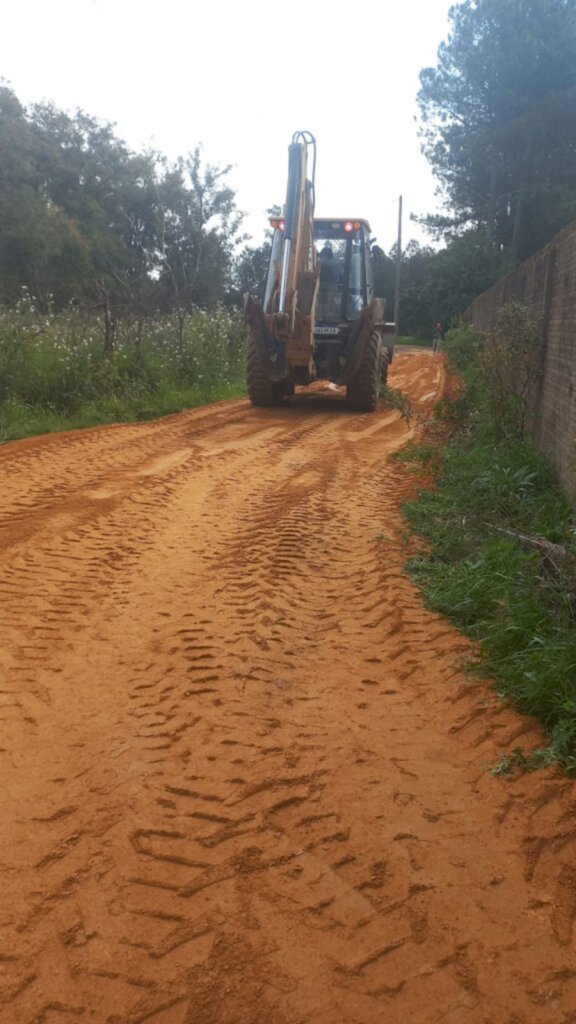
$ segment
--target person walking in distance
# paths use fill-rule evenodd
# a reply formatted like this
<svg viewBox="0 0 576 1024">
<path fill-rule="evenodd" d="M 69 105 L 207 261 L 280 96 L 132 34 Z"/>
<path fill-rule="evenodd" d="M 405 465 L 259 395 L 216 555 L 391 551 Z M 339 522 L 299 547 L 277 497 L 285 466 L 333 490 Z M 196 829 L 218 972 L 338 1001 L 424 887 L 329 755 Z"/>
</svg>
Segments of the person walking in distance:
<svg viewBox="0 0 576 1024">
<path fill-rule="evenodd" d="M 439 352 L 442 342 L 444 338 L 444 326 L 441 322 L 435 324 L 433 335 L 433 346 L 432 344 L 433 353 L 435 354 Z"/>
</svg>

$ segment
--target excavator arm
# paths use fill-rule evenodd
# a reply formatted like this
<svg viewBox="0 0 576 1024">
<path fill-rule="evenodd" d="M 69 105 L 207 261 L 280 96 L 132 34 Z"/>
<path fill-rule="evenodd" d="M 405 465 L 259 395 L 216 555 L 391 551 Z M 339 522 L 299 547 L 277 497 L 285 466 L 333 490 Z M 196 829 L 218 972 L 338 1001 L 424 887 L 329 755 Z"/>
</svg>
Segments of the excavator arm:
<svg viewBox="0 0 576 1024">
<path fill-rule="evenodd" d="M 272 334 L 278 341 L 286 343 L 286 359 L 289 366 L 307 367 L 312 378 L 313 372 L 314 325 L 318 290 L 319 269 L 314 242 L 313 216 L 314 208 L 314 172 L 310 181 L 307 174 L 308 148 L 313 147 L 315 165 L 315 139 L 307 132 L 298 132 L 294 136 L 289 149 L 288 179 L 281 256 L 278 272 L 277 310 L 273 310 L 269 315 Z"/>
<path fill-rule="evenodd" d="M 287 375 L 307 384 L 315 378 L 314 353 L 314 330 L 318 292 L 319 268 L 314 242 L 314 194 L 315 138 L 308 132 L 296 132 L 289 147 L 288 180 L 280 253 L 273 269 L 275 277 L 265 309 L 249 295 L 245 300 L 245 314 L 251 333 L 271 376 L 278 380 Z M 308 177 L 309 149 L 313 151 L 312 177 Z"/>
</svg>

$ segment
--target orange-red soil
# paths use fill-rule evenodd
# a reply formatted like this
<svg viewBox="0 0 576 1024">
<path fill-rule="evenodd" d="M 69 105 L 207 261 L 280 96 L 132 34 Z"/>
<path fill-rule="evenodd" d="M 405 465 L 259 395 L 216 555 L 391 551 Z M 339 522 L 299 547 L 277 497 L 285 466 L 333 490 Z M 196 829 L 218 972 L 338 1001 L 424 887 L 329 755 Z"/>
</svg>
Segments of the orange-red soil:
<svg viewBox="0 0 576 1024">
<path fill-rule="evenodd" d="M 0 1024 L 561 1024 L 576 1021 L 574 786 L 558 770 L 496 778 L 489 769 L 505 751 L 542 742 L 537 726 L 501 704 L 488 684 L 470 681 L 461 666 L 469 645 L 454 628 L 427 609 L 406 575 L 402 506 L 412 475 L 387 457 L 422 429 L 385 405 L 373 416 L 347 413 L 338 390 L 322 387 L 275 410 L 253 410 L 246 401 L 228 402 L 148 424 L 108 427 L 12 443 L 0 451 L 2 537 L 0 687 L 1 717 Z M 419 352 L 397 356 L 390 382 L 409 393 L 415 412 L 428 413 L 444 387 L 441 359 Z"/>
</svg>

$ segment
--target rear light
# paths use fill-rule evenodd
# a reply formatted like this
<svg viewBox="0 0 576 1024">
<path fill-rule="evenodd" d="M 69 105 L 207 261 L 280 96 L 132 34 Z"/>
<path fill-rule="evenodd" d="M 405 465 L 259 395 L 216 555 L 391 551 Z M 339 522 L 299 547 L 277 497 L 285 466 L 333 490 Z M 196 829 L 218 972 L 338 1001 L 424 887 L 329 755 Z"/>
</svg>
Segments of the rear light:
<svg viewBox="0 0 576 1024">
<path fill-rule="evenodd" d="M 270 220 L 270 225 L 274 228 L 283 231 L 285 227 L 285 219 L 278 219 L 274 218 Z"/>
<path fill-rule="evenodd" d="M 361 226 L 361 222 L 357 221 L 353 222 L 348 220 L 344 225 L 344 230 L 347 232 L 351 232 L 355 230 L 360 230 Z"/>
</svg>

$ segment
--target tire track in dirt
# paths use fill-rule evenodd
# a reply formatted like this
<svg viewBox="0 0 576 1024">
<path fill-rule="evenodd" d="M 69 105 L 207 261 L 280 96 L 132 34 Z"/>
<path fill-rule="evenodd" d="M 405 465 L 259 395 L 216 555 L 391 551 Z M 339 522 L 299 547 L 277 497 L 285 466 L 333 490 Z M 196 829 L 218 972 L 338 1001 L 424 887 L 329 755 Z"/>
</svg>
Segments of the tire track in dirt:
<svg viewBox="0 0 576 1024">
<path fill-rule="evenodd" d="M 539 740 L 536 726 L 501 705 L 487 685 L 469 683 L 458 665 L 469 649 L 460 634 L 426 609 L 405 575 L 401 502 L 414 484 L 411 476 L 386 457 L 422 429 L 385 407 L 374 417 L 354 416 L 339 409 L 337 393 L 298 397 L 284 409 L 257 412 L 238 401 L 140 426 L 105 428 L 13 445 L 5 450 L 13 504 L 5 504 L 2 592 L 4 636 L 0 661 L 4 824 L 0 1021 L 58 1024 L 76 1019 L 109 1024 L 253 1024 L 270 1018 L 279 1024 L 371 1024 L 375 1022 L 534 1024 L 575 1020 L 573 785 L 550 771 L 517 779 L 495 779 L 488 769 L 502 750 Z M 441 360 L 417 354 L 398 357 L 393 381 L 425 416 L 442 390 Z"/>
</svg>

